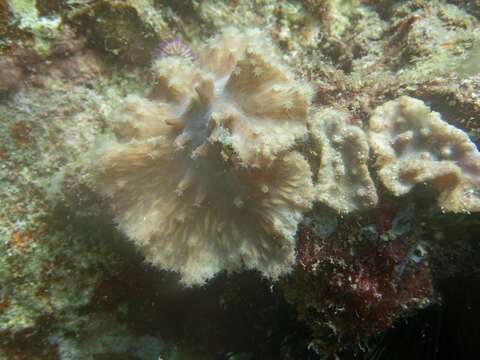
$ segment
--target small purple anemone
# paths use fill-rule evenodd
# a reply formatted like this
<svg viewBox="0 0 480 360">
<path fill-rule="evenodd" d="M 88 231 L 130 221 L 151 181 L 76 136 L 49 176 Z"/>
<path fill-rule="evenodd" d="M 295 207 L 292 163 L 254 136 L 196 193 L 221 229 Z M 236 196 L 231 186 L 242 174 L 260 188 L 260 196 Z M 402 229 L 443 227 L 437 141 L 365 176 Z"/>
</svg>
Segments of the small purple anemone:
<svg viewBox="0 0 480 360">
<path fill-rule="evenodd" d="M 154 50 L 152 54 L 154 59 L 160 58 L 166 56 L 179 56 L 191 61 L 195 61 L 195 56 L 190 48 L 178 38 L 173 38 L 162 41 Z"/>
</svg>

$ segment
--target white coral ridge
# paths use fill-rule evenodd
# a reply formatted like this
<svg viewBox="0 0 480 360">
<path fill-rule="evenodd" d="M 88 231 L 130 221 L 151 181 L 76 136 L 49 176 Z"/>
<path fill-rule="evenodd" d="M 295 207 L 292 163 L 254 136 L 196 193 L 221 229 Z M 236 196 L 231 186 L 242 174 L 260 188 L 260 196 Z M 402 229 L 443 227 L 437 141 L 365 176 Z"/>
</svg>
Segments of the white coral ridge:
<svg viewBox="0 0 480 360">
<path fill-rule="evenodd" d="M 310 89 L 294 78 L 290 71 L 277 62 L 274 49 L 264 40 L 265 36 L 257 30 L 242 34 L 235 30 L 227 30 L 203 49 L 196 61 L 174 56 L 160 59 L 152 66 L 156 82 L 147 98 L 139 96 L 128 96 L 114 124 L 117 140 L 104 146 L 95 164 L 98 187 L 112 202 L 119 228 L 136 243 L 148 261 L 161 268 L 180 273 L 182 282 L 187 285 L 201 284 L 222 270 L 234 271 L 244 267 L 258 270 L 266 276 L 273 279 L 290 270 L 294 260 L 294 236 L 303 212 L 311 207 L 313 196 L 310 168 L 305 159 L 291 148 L 295 141 L 305 136 L 307 115 L 311 94 Z"/>
<path fill-rule="evenodd" d="M 424 182 L 432 185 L 439 191 L 438 204 L 444 211 L 453 212 L 473 212 L 480 211 L 480 155 L 475 144 L 471 141 L 466 133 L 442 120 L 439 114 L 430 110 L 421 100 L 404 96 L 376 108 L 369 124 L 369 139 L 371 147 L 377 156 L 377 165 L 379 169 L 379 176 L 385 187 L 398 196 L 408 193 L 415 185 Z"/>
<path fill-rule="evenodd" d="M 309 128 L 314 148 L 320 157 L 317 179 L 315 186 L 316 199 L 341 213 L 347 213 L 366 208 L 374 207 L 377 203 L 377 192 L 367 166 L 367 162 L 369 158 L 369 148 L 367 137 L 360 126 L 349 124 L 347 113 L 335 109 L 327 108 L 318 111 L 309 121 Z"/>
</svg>

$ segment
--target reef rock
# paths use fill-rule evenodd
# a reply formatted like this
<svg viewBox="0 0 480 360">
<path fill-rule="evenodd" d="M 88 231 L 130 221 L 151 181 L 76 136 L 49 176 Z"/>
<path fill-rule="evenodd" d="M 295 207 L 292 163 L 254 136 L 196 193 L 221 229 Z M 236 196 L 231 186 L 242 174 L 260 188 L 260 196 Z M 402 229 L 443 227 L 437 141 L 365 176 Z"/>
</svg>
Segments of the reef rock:
<svg viewBox="0 0 480 360">
<path fill-rule="evenodd" d="M 385 187 L 397 196 L 406 194 L 417 184 L 426 182 L 434 186 L 439 191 L 438 204 L 444 211 L 453 212 L 473 212 L 480 211 L 480 155 L 475 144 L 471 141 L 466 133 L 442 120 L 439 114 L 430 110 L 421 100 L 404 96 L 376 108 L 369 122 L 369 137 L 370 145 L 377 157 L 376 163 L 379 168 L 378 174 Z"/>
<path fill-rule="evenodd" d="M 243 266 L 260 270 L 266 277 L 275 278 L 290 270 L 294 260 L 294 236 L 303 212 L 310 208 L 313 196 L 310 167 L 300 153 L 290 150 L 295 141 L 305 135 L 310 93 L 309 89 L 295 80 L 288 70 L 277 63 L 274 50 L 263 41 L 261 33 L 252 30 L 244 34 L 229 30 L 206 46 L 195 61 L 179 56 L 163 57 L 153 64 L 155 82 L 147 98 L 135 95 L 128 96 L 114 123 L 117 139 L 103 146 L 94 165 L 95 179 L 100 192 L 111 199 L 119 228 L 137 244 L 148 261 L 164 269 L 179 272 L 185 285 L 201 284 L 221 270 L 236 270 Z"/>
<path fill-rule="evenodd" d="M 347 213 L 361 209 L 375 206 L 378 199 L 376 189 L 369 172 L 367 165 L 369 154 L 369 147 L 365 133 L 360 127 L 348 123 L 348 114 L 334 109 L 329 108 L 318 111 L 309 123 L 309 127 L 315 150 L 320 156 L 320 162 L 315 189 L 316 193 L 316 199 L 341 213 Z"/>
</svg>

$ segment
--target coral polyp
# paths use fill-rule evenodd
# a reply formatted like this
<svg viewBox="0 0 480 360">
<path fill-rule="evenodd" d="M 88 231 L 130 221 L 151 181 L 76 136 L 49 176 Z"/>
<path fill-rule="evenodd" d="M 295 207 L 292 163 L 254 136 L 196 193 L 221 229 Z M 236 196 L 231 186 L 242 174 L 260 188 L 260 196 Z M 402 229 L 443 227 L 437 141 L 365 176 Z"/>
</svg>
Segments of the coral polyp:
<svg viewBox="0 0 480 360">
<path fill-rule="evenodd" d="M 105 145 L 95 166 L 96 178 L 100 192 L 109 197 L 112 202 L 119 228 L 137 244 L 148 261 L 164 269 L 179 272 L 185 285 L 201 284 L 221 270 L 235 270 L 243 267 L 257 269 L 270 278 L 275 278 L 291 269 L 294 261 L 294 236 L 303 212 L 310 208 L 313 196 L 310 167 L 301 154 L 291 149 L 295 141 L 305 135 L 310 95 L 309 88 L 294 79 L 289 70 L 278 64 L 274 56 L 275 50 L 264 44 L 259 31 L 252 31 L 242 34 L 234 30 L 229 30 L 201 51 L 197 64 L 179 56 L 160 58 L 153 66 L 155 82 L 147 97 L 132 95 L 127 98 L 114 124 L 117 140 Z"/>
</svg>

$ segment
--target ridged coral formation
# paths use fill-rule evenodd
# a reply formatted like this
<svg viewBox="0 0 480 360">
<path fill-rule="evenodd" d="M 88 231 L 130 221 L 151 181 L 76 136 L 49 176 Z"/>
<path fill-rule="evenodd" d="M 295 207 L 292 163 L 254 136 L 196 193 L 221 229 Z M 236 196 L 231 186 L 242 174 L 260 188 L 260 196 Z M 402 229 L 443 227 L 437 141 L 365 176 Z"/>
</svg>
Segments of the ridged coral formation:
<svg viewBox="0 0 480 360">
<path fill-rule="evenodd" d="M 320 163 L 315 190 L 317 200 L 331 207 L 340 213 L 347 213 L 361 209 L 375 206 L 378 200 L 375 186 L 370 175 L 367 163 L 369 156 L 369 148 L 366 135 L 360 127 L 348 123 L 348 114 L 331 108 L 327 108 L 317 112 L 309 122 L 309 129 L 316 150 L 320 156 Z"/>
<path fill-rule="evenodd" d="M 133 95 L 127 98 L 114 126 L 118 139 L 104 147 L 96 164 L 96 179 L 101 192 L 111 198 L 119 228 L 135 241 L 150 262 L 162 268 L 179 272 L 185 285 L 200 284 L 222 270 L 234 270 L 243 266 L 258 269 L 266 276 L 275 278 L 289 270 L 294 260 L 294 236 L 303 212 L 309 208 L 313 197 L 310 167 L 300 153 L 289 151 L 295 140 L 305 135 L 310 93 L 307 87 L 295 81 L 289 71 L 278 64 L 272 56 L 276 52 L 262 40 L 260 32 L 250 31 L 243 35 L 230 29 L 213 41 L 200 53 L 198 63 L 176 56 L 160 58 L 153 66 L 155 81 L 148 98 Z"/>
<path fill-rule="evenodd" d="M 384 185 L 397 196 L 408 193 L 417 184 L 425 182 L 434 186 L 439 191 L 438 204 L 444 211 L 455 212 L 471 212 L 480 211 L 480 155 L 475 145 L 465 132 L 443 121 L 438 113 L 432 111 L 420 100 L 404 96 L 395 100 L 390 101 L 375 109 L 369 124 L 369 140 L 372 149 L 377 156 L 376 164 L 379 168 L 379 176 Z"/>
</svg>

